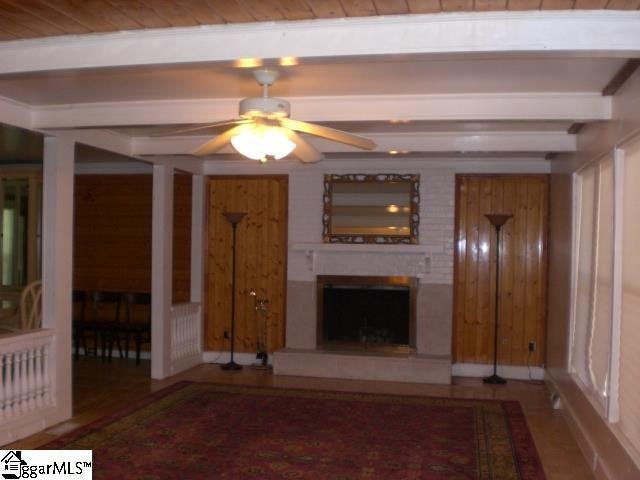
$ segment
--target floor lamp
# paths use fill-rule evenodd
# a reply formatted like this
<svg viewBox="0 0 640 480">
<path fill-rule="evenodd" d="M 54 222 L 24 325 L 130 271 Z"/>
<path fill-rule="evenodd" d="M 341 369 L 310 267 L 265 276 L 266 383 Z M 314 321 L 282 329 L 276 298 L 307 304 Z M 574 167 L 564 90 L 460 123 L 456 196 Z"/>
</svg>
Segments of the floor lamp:
<svg viewBox="0 0 640 480">
<path fill-rule="evenodd" d="M 500 235 L 501 227 L 514 215 L 508 214 L 486 214 L 485 216 L 496 229 L 496 269 L 495 292 L 494 323 L 494 350 L 493 371 L 492 375 L 484 378 L 482 382 L 489 384 L 505 384 L 507 380 L 497 375 L 497 362 L 498 340 L 498 330 L 500 291 Z"/>
<path fill-rule="evenodd" d="M 235 321 L 235 304 L 236 290 L 235 286 L 236 282 L 236 229 L 238 224 L 247 214 L 243 212 L 236 212 L 232 213 L 223 213 L 224 217 L 231 223 L 232 229 L 232 261 L 231 312 L 231 327 L 230 350 L 230 362 L 221 365 L 221 369 L 226 370 L 238 370 L 242 369 L 242 366 L 234 362 Z"/>
</svg>

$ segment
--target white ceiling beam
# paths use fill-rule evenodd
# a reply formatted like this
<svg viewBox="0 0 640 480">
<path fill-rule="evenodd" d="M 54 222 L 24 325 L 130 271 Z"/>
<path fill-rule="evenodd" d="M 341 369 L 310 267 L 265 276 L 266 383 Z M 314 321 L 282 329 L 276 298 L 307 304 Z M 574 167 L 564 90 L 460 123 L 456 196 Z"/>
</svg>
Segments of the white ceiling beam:
<svg viewBox="0 0 640 480">
<path fill-rule="evenodd" d="M 0 123 L 3 123 L 27 129 L 30 129 L 32 125 L 32 110 L 27 106 L 23 104 L 4 97 L 0 97 Z"/>
<path fill-rule="evenodd" d="M 268 22 L 98 34 L 5 42 L 0 45 L 0 74 L 54 70 L 121 66 L 173 64 L 197 62 L 228 62 L 241 58 L 278 58 L 288 56 L 306 58 L 381 55 L 540 52 L 548 53 L 559 52 L 598 52 L 604 55 L 638 56 L 640 52 L 640 12 L 596 11 L 537 11 L 531 12 L 440 13 L 435 15 L 390 16 L 316 20 L 289 22 Z"/>
<path fill-rule="evenodd" d="M 127 157 L 135 158 L 132 147 L 132 138 L 118 133 L 106 130 L 49 130 L 42 131 L 47 135 L 62 137 L 70 139 L 77 143 L 112 152 Z"/>
<path fill-rule="evenodd" d="M 593 93 L 498 93 L 494 94 L 405 95 L 301 97 L 289 97 L 292 107 L 292 118 L 309 121 L 375 121 L 402 120 L 562 120 L 586 122 L 611 119 L 611 98 Z M 207 99 L 94 103 L 32 107 L 33 128 L 112 127 L 134 125 L 190 124 L 211 123 L 237 118 L 239 98 L 227 99 Z"/>
<path fill-rule="evenodd" d="M 137 161 L 127 162 L 76 162 L 74 166 L 74 175 L 132 175 L 141 174 L 152 175 L 152 164 Z"/>
<path fill-rule="evenodd" d="M 153 164 L 169 165 L 173 168 L 185 172 L 195 174 L 202 174 L 203 170 L 203 160 L 198 157 L 187 156 L 183 155 L 177 156 L 164 155 L 160 156 L 152 156 L 150 155 L 145 157 L 145 160 Z"/>
<path fill-rule="evenodd" d="M 454 132 L 434 133 L 417 132 L 413 133 L 389 133 L 366 135 L 377 144 L 376 151 L 402 150 L 413 151 L 446 152 L 568 152 L 576 151 L 576 136 L 561 132 Z M 333 152 L 361 151 L 359 149 L 317 138 L 311 138 L 312 142 L 322 151 Z"/>
<path fill-rule="evenodd" d="M 435 158 L 431 157 L 417 158 L 390 157 L 382 158 L 355 159 L 351 158 L 334 158 L 311 164 L 306 164 L 296 160 L 287 158 L 263 164 L 255 161 L 242 159 L 224 160 L 214 158 L 204 161 L 203 175 L 248 175 L 291 174 L 295 175 L 297 171 L 306 172 L 318 170 L 324 173 L 328 170 L 337 173 L 350 173 L 363 170 L 363 161 L 368 171 L 387 171 L 391 169 L 400 169 L 407 171 L 417 168 L 422 168 L 427 164 L 433 168 L 455 169 L 456 173 L 475 173 L 479 172 L 495 174 L 546 174 L 551 173 L 551 163 L 542 156 L 526 158 L 515 157 L 473 158 Z"/>
<path fill-rule="evenodd" d="M 576 137 L 563 132 L 513 132 L 451 133 L 428 133 L 418 132 L 395 134 L 371 134 L 366 136 L 378 144 L 375 152 L 386 152 L 390 150 L 404 150 L 412 152 L 568 152 L 576 151 Z M 175 155 L 188 154 L 212 138 L 208 136 L 180 136 L 178 137 L 139 137 L 133 139 L 133 150 L 136 155 Z M 363 151 L 353 147 L 311 136 L 305 136 L 307 140 L 322 152 L 329 153 L 339 152 L 344 153 Z M 234 153 L 233 149 L 228 145 L 219 153 Z"/>
<path fill-rule="evenodd" d="M 122 155 L 146 164 L 158 164 L 171 165 L 175 168 L 183 171 L 195 174 L 202 174 L 202 159 L 195 157 L 149 157 L 141 158 L 133 152 L 133 138 L 106 130 L 87 130 L 69 130 L 44 132 L 51 134 L 64 136 L 71 139 L 76 142 L 86 145 Z"/>
</svg>

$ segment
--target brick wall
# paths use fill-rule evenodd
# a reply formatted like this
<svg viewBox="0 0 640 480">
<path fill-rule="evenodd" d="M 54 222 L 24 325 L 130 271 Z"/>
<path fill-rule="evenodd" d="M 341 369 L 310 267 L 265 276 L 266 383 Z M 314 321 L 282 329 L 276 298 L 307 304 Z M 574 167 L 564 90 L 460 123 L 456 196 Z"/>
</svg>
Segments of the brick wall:
<svg viewBox="0 0 640 480">
<path fill-rule="evenodd" d="M 361 168 L 348 170 L 338 169 L 317 170 L 295 170 L 290 173 L 289 210 L 289 243 L 291 247 L 289 252 L 288 275 L 289 280 L 313 280 L 316 274 L 406 275 L 421 276 L 421 283 L 453 284 L 453 253 L 455 170 L 451 168 L 431 168 L 422 166 L 418 168 L 404 169 L 391 168 L 370 170 Z M 301 243 L 322 243 L 323 178 L 325 173 L 377 173 L 390 172 L 397 173 L 412 173 L 420 175 L 420 209 L 419 244 L 425 246 L 426 254 L 396 253 L 397 248 L 393 245 L 386 246 L 383 253 L 324 252 L 317 254 L 313 271 L 309 267 L 309 262 L 304 251 L 296 250 L 295 245 Z"/>
</svg>

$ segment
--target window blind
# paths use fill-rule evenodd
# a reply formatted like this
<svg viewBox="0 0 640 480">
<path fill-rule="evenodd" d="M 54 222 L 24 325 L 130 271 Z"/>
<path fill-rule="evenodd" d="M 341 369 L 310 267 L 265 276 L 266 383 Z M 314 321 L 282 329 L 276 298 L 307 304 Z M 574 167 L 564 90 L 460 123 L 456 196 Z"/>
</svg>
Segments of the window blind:
<svg viewBox="0 0 640 480">
<path fill-rule="evenodd" d="M 640 368 L 640 198 L 640 142 L 635 142 L 635 145 L 625 149 L 624 162 L 622 221 L 622 288 L 620 330 L 620 349 L 618 391 L 619 413 L 618 427 L 631 445 L 637 459 L 640 452 L 640 377 L 638 373 Z"/>
<path fill-rule="evenodd" d="M 576 176 L 575 275 L 570 368 L 571 372 L 578 383 L 604 414 L 608 400 L 609 369 L 612 315 L 613 241 L 613 158 L 607 157 L 601 161 L 591 165 L 578 172 Z"/>
<path fill-rule="evenodd" d="M 614 182 L 613 175 L 613 158 L 606 158 L 599 165 L 598 190 L 598 197 L 596 217 L 596 249 L 593 293 L 593 313 L 591 334 L 589 339 L 588 364 L 590 380 L 596 390 L 599 401 L 606 408 L 608 393 L 608 380 L 611 344 L 613 278 L 613 231 L 614 204 L 613 189 Z"/>
</svg>

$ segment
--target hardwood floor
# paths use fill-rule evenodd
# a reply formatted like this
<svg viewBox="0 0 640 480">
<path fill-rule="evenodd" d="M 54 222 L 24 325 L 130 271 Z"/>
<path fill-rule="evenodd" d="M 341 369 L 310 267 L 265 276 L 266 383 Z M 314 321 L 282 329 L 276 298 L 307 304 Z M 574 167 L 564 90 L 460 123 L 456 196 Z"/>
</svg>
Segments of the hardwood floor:
<svg viewBox="0 0 640 480">
<path fill-rule="evenodd" d="M 551 408 L 546 386 L 518 381 L 509 381 L 505 386 L 488 386 L 474 378 L 455 378 L 453 385 L 430 385 L 392 382 L 347 380 L 278 376 L 265 371 L 247 368 L 239 372 L 223 372 L 217 365 L 205 364 L 163 381 L 149 379 L 150 366 L 148 361 L 142 361 L 141 366 L 136 366 L 135 361 L 115 359 L 111 364 L 102 364 L 98 359 L 82 357 L 74 365 L 74 415 L 69 421 L 10 445 L 4 448 L 19 449 L 36 448 L 71 430 L 122 408 L 133 400 L 181 380 L 280 387 L 416 395 L 485 399 L 505 399 L 516 400 L 521 403 L 547 476 L 548 480 L 589 479 L 593 477 L 560 412 Z"/>
</svg>

